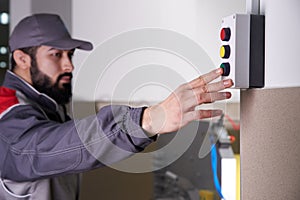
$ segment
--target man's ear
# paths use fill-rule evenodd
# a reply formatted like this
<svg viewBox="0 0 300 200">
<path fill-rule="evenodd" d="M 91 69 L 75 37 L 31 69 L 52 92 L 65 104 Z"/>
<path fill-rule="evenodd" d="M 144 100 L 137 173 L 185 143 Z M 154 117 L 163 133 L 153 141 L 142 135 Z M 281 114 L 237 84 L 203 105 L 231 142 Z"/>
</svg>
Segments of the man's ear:
<svg viewBox="0 0 300 200">
<path fill-rule="evenodd" d="M 31 61 L 31 57 L 27 54 L 20 50 L 15 50 L 12 55 L 16 63 L 16 65 L 13 72 L 22 78 L 27 82 L 30 84 L 32 84 L 31 73 L 30 75 Z"/>
<path fill-rule="evenodd" d="M 15 50 L 13 54 L 13 57 L 16 63 L 16 66 L 20 68 L 20 69 L 27 70 L 30 68 L 31 64 L 31 59 L 29 55 L 20 50 Z"/>
</svg>

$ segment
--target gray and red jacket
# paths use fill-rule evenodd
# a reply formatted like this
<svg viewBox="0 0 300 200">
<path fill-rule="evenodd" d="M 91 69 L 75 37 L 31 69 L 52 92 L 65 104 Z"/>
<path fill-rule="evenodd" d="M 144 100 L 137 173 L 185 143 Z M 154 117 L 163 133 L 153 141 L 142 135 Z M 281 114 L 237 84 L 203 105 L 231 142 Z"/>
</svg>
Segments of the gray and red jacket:
<svg viewBox="0 0 300 200">
<path fill-rule="evenodd" d="M 79 179 L 79 173 L 96 168 L 114 163 L 141 151 L 155 139 L 146 136 L 140 126 L 142 114 L 144 108 L 133 108 L 126 106 L 107 106 L 102 108 L 99 112 L 94 115 L 78 120 L 71 120 L 65 112 L 64 108 L 60 106 L 52 99 L 46 95 L 38 92 L 34 88 L 9 70 L 6 74 L 3 85 L 0 89 L 0 182 L 0 199 L 25 199 L 32 200 L 36 199 L 41 200 L 59 199 L 68 200 L 78 199 Z"/>
</svg>

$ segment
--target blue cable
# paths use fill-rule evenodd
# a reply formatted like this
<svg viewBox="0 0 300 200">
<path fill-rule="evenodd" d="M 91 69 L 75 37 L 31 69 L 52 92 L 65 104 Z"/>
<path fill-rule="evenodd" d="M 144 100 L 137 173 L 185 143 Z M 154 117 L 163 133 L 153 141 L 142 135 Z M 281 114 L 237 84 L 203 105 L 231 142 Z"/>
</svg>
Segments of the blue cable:
<svg viewBox="0 0 300 200">
<path fill-rule="evenodd" d="M 221 188 L 218 177 L 217 168 L 217 152 L 215 144 L 212 141 L 211 156 L 211 161 L 213 176 L 214 184 L 217 191 L 219 195 L 223 200 L 224 198 L 224 197 L 222 193 Z"/>
</svg>

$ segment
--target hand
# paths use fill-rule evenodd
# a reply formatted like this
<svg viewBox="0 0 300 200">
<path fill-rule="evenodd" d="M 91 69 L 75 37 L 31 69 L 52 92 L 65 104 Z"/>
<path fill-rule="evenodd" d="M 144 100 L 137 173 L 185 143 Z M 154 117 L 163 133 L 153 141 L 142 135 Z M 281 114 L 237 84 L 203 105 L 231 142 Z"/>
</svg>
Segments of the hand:
<svg viewBox="0 0 300 200">
<path fill-rule="evenodd" d="M 220 91 L 233 85 L 233 81 L 231 79 L 219 81 L 214 83 L 209 83 L 221 76 L 223 69 L 221 68 L 215 70 L 214 70 L 178 87 L 174 92 L 163 101 L 156 105 L 146 108 L 143 114 L 142 124 L 142 128 L 151 136 L 159 133 L 160 134 L 177 131 L 178 130 L 192 121 L 207 118 L 218 116 L 222 114 L 222 110 L 195 110 L 195 107 L 204 103 L 211 103 L 216 101 L 221 100 L 227 99 L 231 97 L 231 92 L 220 92 Z"/>
</svg>

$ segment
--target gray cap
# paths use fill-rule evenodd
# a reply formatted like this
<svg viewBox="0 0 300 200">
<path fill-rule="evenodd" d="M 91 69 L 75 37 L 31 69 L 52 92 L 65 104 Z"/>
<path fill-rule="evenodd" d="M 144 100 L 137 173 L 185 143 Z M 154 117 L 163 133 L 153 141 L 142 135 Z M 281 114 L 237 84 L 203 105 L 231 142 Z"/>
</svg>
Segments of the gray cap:
<svg viewBox="0 0 300 200">
<path fill-rule="evenodd" d="M 70 35 L 68 31 L 63 22 L 59 16 L 54 14 L 36 14 L 31 16 L 27 17 L 20 21 L 14 29 L 10 37 L 9 42 L 10 51 L 12 52 L 17 49 L 28 47 L 40 46 L 41 45 L 50 46 L 59 49 L 64 50 L 68 50 L 76 48 L 86 50 L 92 50 L 93 46 L 90 42 L 74 39 Z"/>
</svg>

